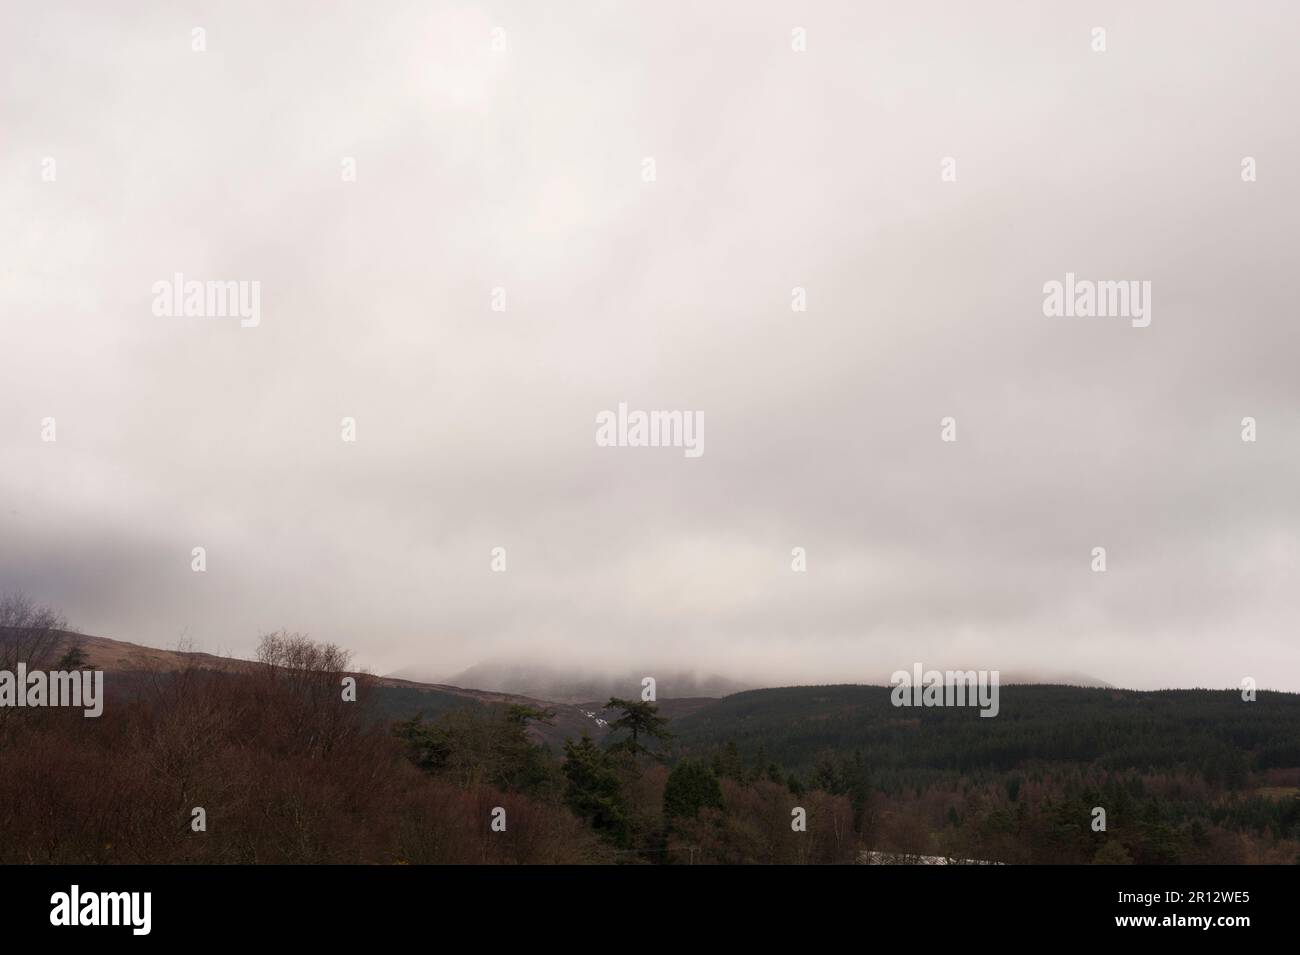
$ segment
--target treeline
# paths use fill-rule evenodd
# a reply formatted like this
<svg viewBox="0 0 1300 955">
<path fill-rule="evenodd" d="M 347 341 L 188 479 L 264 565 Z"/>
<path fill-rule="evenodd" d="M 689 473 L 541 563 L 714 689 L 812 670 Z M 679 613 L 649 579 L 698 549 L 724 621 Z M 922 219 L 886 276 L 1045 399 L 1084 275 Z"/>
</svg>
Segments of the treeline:
<svg viewBox="0 0 1300 955">
<path fill-rule="evenodd" d="M 0 726 L 0 863 L 577 863 L 601 860 L 601 841 L 574 816 L 512 789 L 487 782 L 468 786 L 419 772 L 389 726 L 367 717 L 365 677 L 360 677 L 356 704 L 342 699 L 348 654 L 293 635 L 277 634 L 263 641 L 260 667 L 244 674 L 195 669 L 155 674 L 109 675 L 105 714 L 96 720 L 70 709 L 12 709 Z M 504 807 L 510 824 L 504 833 L 489 829 L 493 808 Z"/>
<path fill-rule="evenodd" d="M 809 687 L 738 693 L 670 724 L 650 701 L 611 699 L 604 713 L 612 732 L 599 743 L 583 735 L 551 749 L 533 732 L 553 714 L 533 706 L 435 702 L 433 712 L 396 720 L 381 688 L 349 670 L 349 654 L 298 635 L 278 633 L 263 638 L 256 665 L 232 673 L 192 667 L 174 672 L 109 674 L 104 715 L 90 720 L 73 708 L 4 709 L 0 714 L 0 863 L 418 863 L 823 864 L 930 856 L 1015 863 L 1300 863 L 1300 703 L 1294 695 L 1262 693 L 1254 703 L 1220 691 L 1140 693 L 1060 687 L 1003 687 L 1000 716 L 986 720 L 970 709 L 897 709 L 881 687 Z M 13 601 L 0 603 L 0 664 L 21 659 L 33 668 L 77 668 L 86 664 L 56 615 Z"/>
<path fill-rule="evenodd" d="M 241 673 L 192 668 L 176 672 L 109 674 L 104 715 L 93 720 L 66 708 L 7 709 L 0 720 L 0 864 L 229 863 L 491 864 L 852 861 L 858 848 L 847 800 L 812 792 L 801 799 L 805 832 L 791 830 L 793 800 L 784 786 L 741 784 L 688 762 L 669 770 L 654 751 L 669 733 L 652 706 L 626 701 L 612 719 L 633 737 L 607 747 L 576 739 L 559 755 L 531 741 L 526 727 L 548 714 L 525 707 L 471 706 L 439 712 L 435 721 L 377 719 L 367 678 L 349 673 L 347 652 L 282 632 L 263 638 L 258 666 Z M 24 659 L 32 668 L 83 665 L 52 641 L 25 642 Z"/>
<path fill-rule="evenodd" d="M 869 838 L 874 845 L 892 852 L 1011 863 L 1114 864 L 1300 864 L 1300 798 L 1295 787 L 1281 787 L 1277 795 L 1246 794 L 1209 786 L 1202 779 L 1158 774 L 1114 774 L 1101 771 L 1081 780 L 1078 772 L 1065 767 L 1039 767 L 1027 773 L 932 784 L 875 794 Z M 1097 821 L 1105 821 L 1104 831 L 1093 827 Z"/>
<path fill-rule="evenodd" d="M 1011 770 L 1033 761 L 1094 763 L 1106 769 L 1196 773 L 1231 787 L 1242 785 L 1249 773 L 1300 766 L 1300 695 L 1263 691 L 1250 703 L 1235 691 L 1183 690 L 1144 692 L 1048 685 L 1000 687 L 1000 715 L 983 719 L 974 707 L 898 708 L 891 704 L 889 687 L 844 685 L 750 690 L 721 699 L 677 726 L 679 752 L 710 754 L 731 739 L 748 755 L 759 752 L 798 773 L 808 772 L 822 752 L 862 753 L 881 783 L 927 781 L 939 774 L 966 774 L 987 770 Z"/>
<path fill-rule="evenodd" d="M 866 844 L 888 853 L 1027 863 L 1300 863 L 1300 698 L 1293 694 L 1263 693 L 1249 703 L 1233 692 L 1192 690 L 1149 693 L 1051 686 L 1004 686 L 999 717 L 982 719 L 973 708 L 898 709 L 891 704 L 887 687 L 832 686 L 753 691 L 729 697 L 680 722 L 676 750 L 679 757 L 709 760 L 756 778 L 784 779 L 792 791 L 808 785 L 853 798 L 861 811 L 858 827 Z"/>
<path fill-rule="evenodd" d="M 754 778 L 727 772 L 725 767 L 687 759 L 667 767 L 662 750 L 672 739 L 671 731 L 652 703 L 611 698 L 607 707 L 614 733 L 601 745 L 586 736 L 566 741 L 561 755 L 531 742 L 526 729 L 531 721 L 546 721 L 550 714 L 527 706 L 475 707 L 440 714 L 430 722 L 419 716 L 395 724 L 395 735 L 405 743 L 410 761 L 433 778 L 471 789 L 486 784 L 524 796 L 576 819 L 599 840 L 599 859 L 621 863 L 756 863 L 853 863 L 863 847 L 852 800 L 810 787 L 793 792 L 783 779 Z"/>
</svg>

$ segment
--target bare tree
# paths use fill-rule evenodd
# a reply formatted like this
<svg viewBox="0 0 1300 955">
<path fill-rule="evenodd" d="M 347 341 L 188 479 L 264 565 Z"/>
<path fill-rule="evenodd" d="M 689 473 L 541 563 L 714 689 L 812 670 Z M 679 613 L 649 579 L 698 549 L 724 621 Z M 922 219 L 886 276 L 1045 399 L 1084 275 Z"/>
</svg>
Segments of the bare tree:
<svg viewBox="0 0 1300 955">
<path fill-rule="evenodd" d="M 314 642 L 307 635 L 282 631 L 262 635 L 256 656 L 263 669 L 264 686 L 276 700 L 285 720 L 283 728 L 300 739 L 310 753 L 317 754 L 329 751 L 340 739 L 358 730 L 360 724 L 355 718 L 357 706 L 345 702 L 342 689 L 344 677 L 353 677 L 362 686 L 366 681 L 364 675 L 348 673 L 352 654 L 333 644 Z"/>
<path fill-rule="evenodd" d="M 37 606 L 26 594 L 15 592 L 0 597 L 0 670 L 14 673 L 21 662 L 30 670 L 63 669 L 79 669 L 85 663 L 85 656 L 77 636 L 68 632 L 67 620 L 53 608 Z M 7 728 L 16 717 L 16 709 L 0 706 L 0 728 Z"/>
<path fill-rule="evenodd" d="M 322 674 L 329 679 L 346 672 L 350 662 L 351 654 L 336 645 L 316 642 L 305 635 L 281 630 L 263 635 L 256 652 L 257 660 L 272 670 L 281 671 L 285 677 L 301 681 L 318 681 Z"/>
<path fill-rule="evenodd" d="M 0 669 L 14 671 L 19 662 L 25 663 L 29 669 L 47 668 L 54 664 L 61 646 L 66 642 L 70 643 L 63 656 L 73 656 L 79 661 L 85 657 L 75 639 L 69 641 L 68 624 L 66 618 L 51 608 L 38 606 L 26 595 L 20 591 L 0 597 Z"/>
</svg>

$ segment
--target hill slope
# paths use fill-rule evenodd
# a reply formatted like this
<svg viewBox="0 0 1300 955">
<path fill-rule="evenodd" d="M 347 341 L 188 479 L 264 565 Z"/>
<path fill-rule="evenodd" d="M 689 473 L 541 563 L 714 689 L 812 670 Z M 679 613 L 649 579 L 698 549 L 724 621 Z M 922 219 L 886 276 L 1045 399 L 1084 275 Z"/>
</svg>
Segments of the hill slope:
<svg viewBox="0 0 1300 955">
<path fill-rule="evenodd" d="M 526 705 L 553 713 L 550 724 L 529 723 L 530 735 L 558 752 L 566 739 L 579 738 L 584 732 L 599 741 L 609 733 L 606 718 L 611 715 L 602 709 L 609 696 L 576 703 L 508 692 L 410 680 L 392 676 L 365 675 L 364 692 L 378 717 L 391 720 L 408 719 L 420 713 L 428 720 L 455 709 L 484 706 Z M 190 667 L 236 673 L 248 672 L 260 666 L 258 662 L 194 651 L 160 649 L 98 636 L 61 631 L 57 635 L 57 653 L 61 653 L 75 643 L 84 651 L 86 667 L 104 671 L 108 693 L 133 693 L 145 677 L 177 673 Z M 661 712 L 671 720 L 693 712 L 714 701 L 712 697 L 662 700 Z"/>
<path fill-rule="evenodd" d="M 1128 691 L 1048 685 L 1002 686 L 1000 714 L 994 718 L 981 718 L 975 708 L 901 708 L 891 705 L 889 687 L 840 685 L 756 690 L 729 696 L 682 718 L 673 724 L 678 754 L 709 756 L 733 740 L 743 757 L 752 758 L 760 751 L 790 771 L 809 772 L 823 750 L 842 756 L 860 751 L 875 773 L 901 777 L 918 770 L 945 772 L 1003 771 L 1037 762 L 1099 763 L 1108 768 L 1169 769 L 1188 766 L 1218 777 L 1244 771 L 1300 766 L 1300 694 L 1261 692 L 1255 702 L 1244 702 L 1238 692 L 1210 690 Z"/>
</svg>

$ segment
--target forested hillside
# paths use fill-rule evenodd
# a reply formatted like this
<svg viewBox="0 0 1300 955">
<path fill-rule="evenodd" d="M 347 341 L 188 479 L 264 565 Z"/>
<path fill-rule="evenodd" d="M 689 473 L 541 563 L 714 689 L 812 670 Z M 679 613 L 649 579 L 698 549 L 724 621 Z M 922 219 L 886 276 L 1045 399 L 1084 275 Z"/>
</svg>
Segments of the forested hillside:
<svg viewBox="0 0 1300 955">
<path fill-rule="evenodd" d="M 697 863 L 834 863 L 927 856 L 1012 863 L 1291 863 L 1300 861 L 1300 695 L 1263 692 L 1249 702 L 1233 691 L 1182 690 L 1150 693 L 1061 686 L 1002 686 L 998 716 L 984 719 L 975 707 L 898 708 L 888 688 L 844 685 L 748 691 L 718 700 L 613 699 L 576 706 L 443 686 L 420 686 L 351 672 L 347 651 L 284 632 L 264 636 L 256 661 L 231 661 L 194 654 L 139 654 L 101 641 L 67 646 L 65 632 L 31 627 L 0 645 L 36 666 L 109 669 L 103 715 L 92 720 L 65 706 L 0 709 L 0 862 Z"/>
<path fill-rule="evenodd" d="M 763 750 L 767 757 L 798 773 L 811 768 L 821 750 L 863 754 L 882 783 L 985 770 L 1005 771 L 1034 761 L 1093 763 L 1104 769 L 1189 770 L 1214 782 L 1240 783 L 1247 771 L 1300 766 L 1300 695 L 1264 692 L 1248 703 L 1235 691 L 1183 690 L 1144 692 L 1058 686 L 1009 686 L 1000 688 L 1000 714 L 994 718 L 982 718 L 974 707 L 894 707 L 887 687 L 842 685 L 754 690 L 727 697 L 676 723 L 677 752 L 705 756 L 732 741 L 747 755 Z"/>
<path fill-rule="evenodd" d="M 974 708 L 895 708 L 888 688 L 845 685 L 758 690 L 731 696 L 675 723 L 674 756 L 708 761 L 720 775 L 784 780 L 794 792 L 809 786 L 853 798 L 865 843 L 894 851 L 1013 862 L 1300 862 L 1300 695 L 1262 692 L 1250 703 L 1233 691 L 1185 690 L 1140 692 L 1054 686 L 1003 686 L 998 717 L 982 718 Z"/>
</svg>

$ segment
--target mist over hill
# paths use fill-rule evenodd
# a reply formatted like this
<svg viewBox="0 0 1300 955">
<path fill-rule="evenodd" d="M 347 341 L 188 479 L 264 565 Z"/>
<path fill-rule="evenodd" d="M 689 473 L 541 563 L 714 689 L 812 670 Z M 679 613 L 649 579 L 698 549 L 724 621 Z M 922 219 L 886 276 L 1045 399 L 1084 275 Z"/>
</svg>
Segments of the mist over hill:
<svg viewBox="0 0 1300 955">
<path fill-rule="evenodd" d="M 499 661 L 494 660 L 475 665 L 439 680 L 417 667 L 407 667 L 395 671 L 388 676 L 426 683 L 442 683 L 465 688 L 516 694 L 562 703 L 576 704 L 607 700 L 610 696 L 637 697 L 641 696 L 642 680 L 648 675 L 656 680 L 656 697 L 661 698 L 721 697 L 755 688 L 755 684 L 706 673 L 649 669 L 644 671 L 602 672 L 598 670 L 551 666 L 542 663 Z"/>
<path fill-rule="evenodd" d="M 656 696 L 660 699 L 710 697 L 719 698 L 743 691 L 785 685 L 820 685 L 840 682 L 879 686 L 888 685 L 891 671 L 844 674 L 833 680 L 809 681 L 743 679 L 687 669 L 676 670 L 648 667 L 641 671 L 627 669 L 617 672 L 595 668 L 561 666 L 533 661 L 490 660 L 480 663 L 448 676 L 434 673 L 417 666 L 406 667 L 390 672 L 389 677 L 424 683 L 449 685 L 469 689 L 515 694 L 563 703 L 584 703 L 613 696 L 640 697 L 643 677 L 650 676 L 656 680 Z M 1001 672 L 1000 684 L 1055 684 L 1086 687 L 1110 687 L 1109 683 L 1085 673 L 1018 670 Z"/>
</svg>

